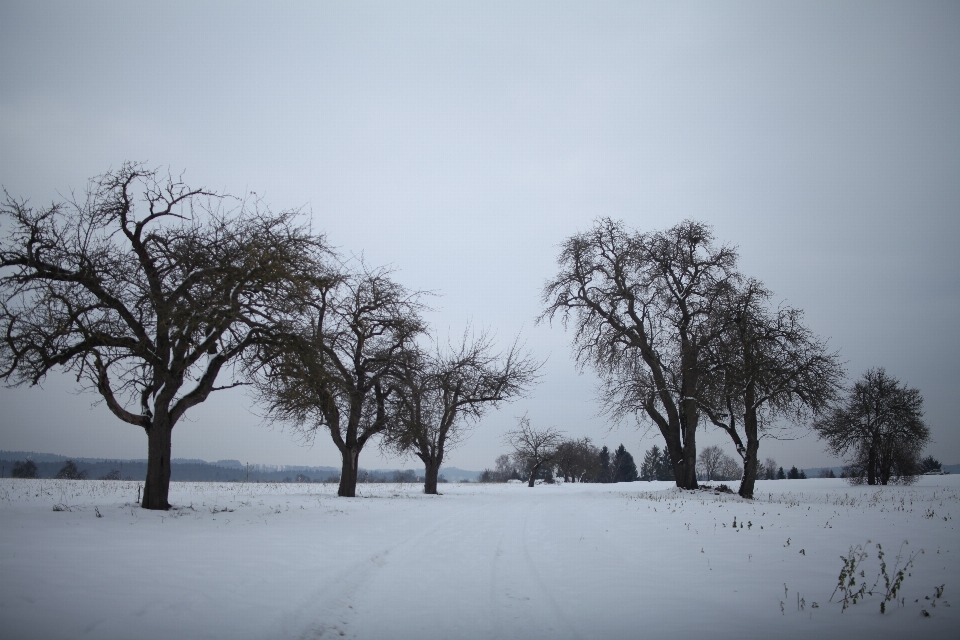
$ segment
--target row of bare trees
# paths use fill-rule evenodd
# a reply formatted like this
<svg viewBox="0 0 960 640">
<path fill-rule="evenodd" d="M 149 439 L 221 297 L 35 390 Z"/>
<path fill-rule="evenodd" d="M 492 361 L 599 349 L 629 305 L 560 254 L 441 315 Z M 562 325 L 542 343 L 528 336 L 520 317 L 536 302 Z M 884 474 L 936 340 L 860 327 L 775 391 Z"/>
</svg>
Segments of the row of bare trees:
<svg viewBox="0 0 960 640">
<path fill-rule="evenodd" d="M 488 409 L 520 395 L 533 385 L 540 365 L 515 344 L 504 353 L 498 352 L 491 337 L 484 334 L 441 347 L 423 319 L 423 295 L 394 282 L 389 271 L 341 259 L 321 236 L 310 231 L 296 210 L 273 213 L 259 200 L 244 200 L 186 185 L 182 180 L 130 162 L 91 181 L 83 197 L 36 208 L 7 194 L 0 208 L 4 233 L 0 246 L 0 376 L 10 385 L 37 384 L 56 368 L 72 373 L 85 389 L 96 392 L 116 418 L 146 431 L 149 461 L 141 506 L 148 509 L 168 509 L 172 431 L 186 412 L 217 391 L 251 383 L 269 418 L 288 424 L 308 440 L 326 431 L 343 457 L 339 496 L 355 496 L 359 453 L 378 434 L 387 450 L 419 456 L 426 468 L 426 492 L 435 493 L 438 471 L 446 450 L 462 439 L 470 425 Z"/>
<path fill-rule="evenodd" d="M 843 375 L 838 359 L 804 324 L 801 310 L 772 304 L 772 293 L 759 282 L 738 272 L 736 250 L 716 243 L 709 225 L 688 220 L 662 232 L 638 232 L 617 221 L 602 218 L 588 231 L 571 236 L 562 245 L 558 260 L 559 273 L 544 286 L 542 322 L 557 320 L 572 331 L 573 352 L 580 367 L 594 369 L 602 379 L 601 402 L 608 415 L 617 422 L 629 418 L 655 427 L 663 437 L 677 487 L 697 488 L 697 432 L 704 420 L 726 432 L 737 449 L 743 469 L 739 495 L 752 498 L 757 473 L 760 436 L 782 419 L 798 421 L 827 407 L 835 397 Z"/>
<path fill-rule="evenodd" d="M 843 394 L 843 372 L 838 356 L 804 324 L 802 311 L 773 301 L 773 293 L 760 282 L 739 272 L 735 249 L 715 242 L 710 226 L 689 219 L 665 231 L 640 233 L 617 221 L 602 218 L 588 231 L 574 235 L 561 244 L 557 275 L 544 286 L 542 322 L 557 319 L 573 332 L 573 351 L 580 368 L 593 368 L 601 377 L 601 406 L 614 421 L 629 419 L 655 427 L 664 438 L 671 474 L 659 460 L 645 460 L 644 468 L 657 470 L 656 477 L 672 477 L 680 488 L 697 488 L 697 432 L 703 421 L 727 433 L 741 460 L 740 496 L 751 498 L 761 465 L 758 454 L 761 436 L 772 434 L 779 423 L 801 424 L 814 417 L 812 426 L 833 454 L 847 457 L 847 476 L 874 485 L 909 480 L 920 466 L 920 456 L 931 435 L 923 419 L 921 394 L 879 369 L 872 369 Z M 717 465 L 731 466 L 716 450 L 699 459 L 709 478 Z"/>
<path fill-rule="evenodd" d="M 0 243 L 0 376 L 9 384 L 37 384 L 56 368 L 70 372 L 122 421 L 144 429 L 148 440 L 148 465 L 142 507 L 168 509 L 172 431 L 187 411 L 220 390 L 251 383 L 269 418 L 289 425 L 307 440 L 326 432 L 343 457 L 339 496 L 355 496 L 360 451 L 376 436 L 387 451 L 418 456 L 425 466 L 425 491 L 434 494 L 443 457 L 485 412 L 531 389 L 541 365 L 516 345 L 500 353 L 487 333 L 443 344 L 424 322 L 424 296 L 393 281 L 390 271 L 340 257 L 292 211 L 272 212 L 258 200 L 241 200 L 186 184 L 137 164 L 128 164 L 92 180 L 84 196 L 37 209 L 8 195 L 0 206 L 4 235 Z M 665 231 L 641 233 L 606 218 L 562 244 L 556 276 L 544 287 L 542 322 L 557 319 L 572 329 L 577 364 L 595 369 L 601 377 L 603 406 L 614 421 L 630 417 L 655 426 L 662 435 L 677 486 L 697 487 L 697 431 L 704 419 L 728 434 L 743 462 L 742 496 L 751 497 L 757 475 L 759 438 L 781 419 L 797 421 L 824 411 L 835 400 L 842 374 L 836 355 L 803 324 L 802 311 L 772 304 L 772 292 L 739 272 L 734 248 L 716 244 L 709 226 L 689 220 Z M 836 452 L 857 451 L 870 482 L 887 480 L 880 466 L 892 467 L 893 413 L 875 414 L 851 404 L 840 418 L 865 424 L 855 446 L 832 438 L 829 419 L 817 424 Z M 516 447 L 529 447 L 532 470 L 547 463 L 537 451 L 561 451 L 558 433 L 532 431 L 523 425 L 507 436 Z M 920 404 L 899 392 L 891 407 Z"/>
</svg>

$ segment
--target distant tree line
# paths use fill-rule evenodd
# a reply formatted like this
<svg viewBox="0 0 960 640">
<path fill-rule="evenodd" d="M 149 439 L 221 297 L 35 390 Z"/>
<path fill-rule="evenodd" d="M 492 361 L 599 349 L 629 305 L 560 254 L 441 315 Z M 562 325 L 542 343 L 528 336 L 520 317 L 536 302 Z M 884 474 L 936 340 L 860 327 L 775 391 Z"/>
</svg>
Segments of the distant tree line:
<svg viewBox="0 0 960 640">
<path fill-rule="evenodd" d="M 487 468 L 481 473 L 479 481 L 487 483 L 523 480 L 532 488 L 537 480 L 552 483 L 561 478 L 564 482 L 597 483 L 633 482 L 639 479 L 638 469 L 633 457 L 622 444 L 611 454 L 606 446 L 596 447 L 588 437 L 577 439 L 564 439 L 561 433 L 553 429 L 535 429 L 524 416 L 516 430 L 507 432 L 505 442 L 513 448 L 512 453 L 499 455 L 493 469 Z"/>
<path fill-rule="evenodd" d="M 259 465 L 237 468 L 197 462 L 172 462 L 171 467 L 173 481 L 194 482 L 260 482 L 339 483 L 339 476 L 334 468 L 328 467 L 281 468 Z M 45 478 L 103 480 L 143 480 L 147 465 L 145 461 L 108 461 L 86 462 L 69 460 L 64 461 L 0 460 L 0 466 L 7 470 L 5 476 L 17 478 Z M 373 470 L 359 469 L 358 483 L 424 483 L 424 476 L 412 470 Z M 444 483 L 448 480 L 441 473 L 438 477 L 438 483 Z"/>
<path fill-rule="evenodd" d="M 622 444 L 611 454 L 606 446 L 597 449 L 589 438 L 575 439 L 564 439 L 553 429 L 537 431 L 531 427 L 528 419 L 522 418 L 519 429 L 508 433 L 507 441 L 515 450 L 511 453 L 498 456 L 494 468 L 487 468 L 481 473 L 479 481 L 486 483 L 507 482 L 511 480 L 525 481 L 532 487 L 538 479 L 551 484 L 560 478 L 565 482 L 596 483 L 612 483 L 642 481 L 674 481 L 673 468 L 666 452 L 655 444 L 646 452 L 638 469 L 633 457 Z M 742 479 L 742 470 L 736 460 L 716 446 L 708 446 L 701 450 L 698 460 L 698 481 L 735 481 Z M 756 478 L 766 480 L 791 479 L 807 479 L 807 473 L 793 465 L 788 472 L 769 457 L 756 469 Z M 940 463 L 930 456 L 923 464 L 930 469 L 940 469 Z M 836 477 L 832 470 L 824 469 L 820 475 L 824 478 Z"/>
</svg>

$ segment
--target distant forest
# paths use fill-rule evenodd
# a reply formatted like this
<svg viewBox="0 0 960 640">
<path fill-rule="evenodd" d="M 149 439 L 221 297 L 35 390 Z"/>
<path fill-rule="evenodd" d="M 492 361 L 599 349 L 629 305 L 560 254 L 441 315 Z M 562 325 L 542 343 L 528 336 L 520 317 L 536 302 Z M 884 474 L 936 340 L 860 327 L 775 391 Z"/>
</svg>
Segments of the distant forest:
<svg viewBox="0 0 960 640">
<path fill-rule="evenodd" d="M 235 460 L 222 460 L 215 463 L 192 459 L 174 459 L 171 463 L 171 481 L 250 482 L 338 482 L 341 469 L 328 466 L 311 467 L 305 466 L 245 465 Z M 79 472 L 86 472 L 86 478 L 95 480 L 107 477 L 114 471 L 118 472 L 120 479 L 140 481 L 146 477 L 147 460 L 118 460 L 86 458 L 70 458 L 59 455 L 20 451 L 0 451 L 0 471 L 3 477 L 10 477 L 14 464 L 19 461 L 33 460 L 40 478 L 54 478 L 68 460 L 73 460 Z M 413 482 L 422 481 L 422 471 L 402 470 L 361 470 L 358 480 L 364 482 Z M 467 471 L 455 468 L 445 468 L 440 471 L 448 481 L 476 481 L 480 472 Z"/>
</svg>

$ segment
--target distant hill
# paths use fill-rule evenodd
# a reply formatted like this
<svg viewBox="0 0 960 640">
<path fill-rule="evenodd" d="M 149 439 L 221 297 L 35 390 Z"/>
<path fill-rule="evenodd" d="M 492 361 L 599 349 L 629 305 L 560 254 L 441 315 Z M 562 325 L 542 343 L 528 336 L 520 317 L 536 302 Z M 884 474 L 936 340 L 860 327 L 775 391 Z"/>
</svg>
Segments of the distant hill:
<svg viewBox="0 0 960 640">
<path fill-rule="evenodd" d="M 197 459 L 173 459 L 171 463 L 171 481 L 262 482 L 275 482 L 294 481 L 313 482 L 331 481 L 339 477 L 340 468 L 325 466 L 318 467 L 283 465 L 246 465 L 237 460 L 220 460 L 215 463 Z M 9 477 L 15 461 L 30 460 L 36 463 L 40 477 L 53 478 L 68 459 L 72 459 L 77 465 L 79 471 L 86 471 L 88 479 L 98 479 L 115 470 L 119 472 L 122 479 L 140 480 L 146 476 L 147 459 L 116 459 L 69 457 L 55 454 L 21 451 L 0 451 L 0 471 L 4 477 Z M 464 470 L 453 467 L 443 467 L 440 472 L 448 481 L 477 481 L 481 472 Z M 403 471 L 398 469 L 366 470 L 367 481 L 392 481 L 395 475 Z"/>
</svg>

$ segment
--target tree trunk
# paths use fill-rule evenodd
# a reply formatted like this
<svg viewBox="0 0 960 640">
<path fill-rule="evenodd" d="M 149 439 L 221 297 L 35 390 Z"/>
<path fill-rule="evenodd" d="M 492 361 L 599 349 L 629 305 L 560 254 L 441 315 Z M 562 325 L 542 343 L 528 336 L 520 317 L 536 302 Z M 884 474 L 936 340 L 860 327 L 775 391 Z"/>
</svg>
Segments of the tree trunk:
<svg viewBox="0 0 960 640">
<path fill-rule="evenodd" d="M 877 462 L 876 447 L 871 446 L 868 452 L 868 467 L 867 471 L 868 481 L 868 485 L 877 485 L 876 470 Z"/>
<path fill-rule="evenodd" d="M 698 489 L 698 484 L 696 473 L 696 451 L 695 444 L 691 443 L 681 448 L 679 454 L 675 456 L 673 451 L 669 451 L 674 474 L 674 479 L 677 487 L 684 489 Z"/>
<path fill-rule="evenodd" d="M 748 499 L 753 499 L 754 492 L 758 469 L 757 459 L 759 446 L 759 441 L 755 438 L 751 438 L 748 434 L 748 439 L 744 464 L 744 473 L 738 493 L 742 497 Z"/>
<path fill-rule="evenodd" d="M 529 477 L 528 483 L 528 487 L 534 487 L 537 474 L 542 463 L 534 466 Z"/>
<path fill-rule="evenodd" d="M 758 420 L 756 409 L 754 405 L 755 399 L 755 392 L 751 384 L 746 393 L 747 410 L 744 416 L 744 428 L 747 441 L 744 463 L 744 473 L 738 494 L 743 498 L 752 499 L 754 491 L 756 478 L 758 469 L 757 460 L 759 445 Z"/>
<path fill-rule="evenodd" d="M 341 450 L 342 458 L 342 468 L 338 492 L 338 496 L 343 497 L 355 497 L 358 474 L 358 461 L 359 451 L 346 448 Z"/>
<path fill-rule="evenodd" d="M 143 509 L 160 510 L 166 510 L 171 507 L 168 501 L 171 470 L 170 462 L 172 438 L 172 427 L 155 421 L 147 432 L 148 438 L 148 458 L 147 471 L 141 505 Z"/>
<path fill-rule="evenodd" d="M 682 484 L 678 478 L 677 485 L 685 489 L 696 489 L 699 487 L 696 472 L 696 450 L 695 446 L 689 445 L 684 449 L 684 463 L 682 469 L 683 475 Z"/>
<path fill-rule="evenodd" d="M 431 495 L 438 495 L 438 480 L 440 464 L 440 460 L 429 459 L 425 464 L 425 476 L 424 493 Z"/>
<path fill-rule="evenodd" d="M 675 437 L 672 447 L 669 439 L 667 443 L 673 468 L 676 487 L 684 489 L 698 489 L 698 484 L 696 470 L 696 429 L 699 417 L 698 411 L 695 404 L 692 400 L 684 400 L 681 405 L 680 423 L 675 430 Z"/>
</svg>

